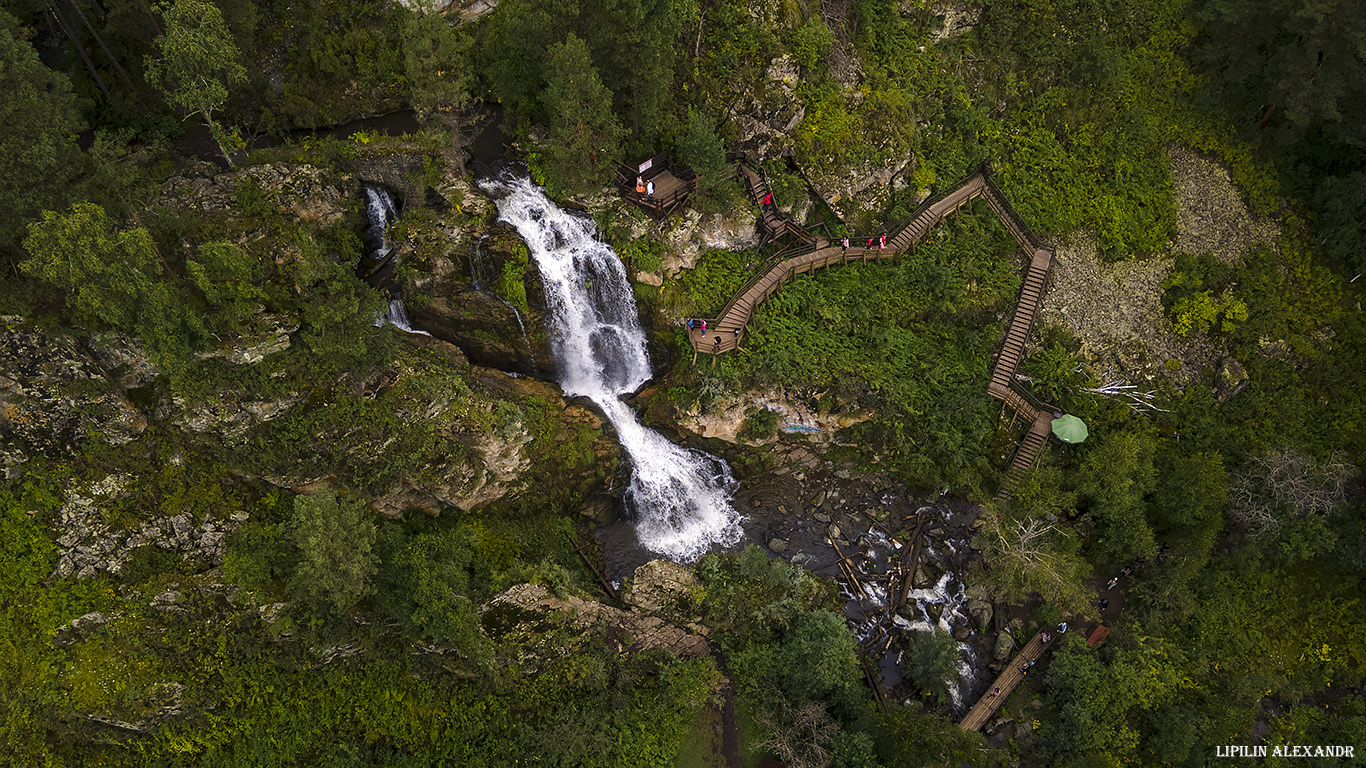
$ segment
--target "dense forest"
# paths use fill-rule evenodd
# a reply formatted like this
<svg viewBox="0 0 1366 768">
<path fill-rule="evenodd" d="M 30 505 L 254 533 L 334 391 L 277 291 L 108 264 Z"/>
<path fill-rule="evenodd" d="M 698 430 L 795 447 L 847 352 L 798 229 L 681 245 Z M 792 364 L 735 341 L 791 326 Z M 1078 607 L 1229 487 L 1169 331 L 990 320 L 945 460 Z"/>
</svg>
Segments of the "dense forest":
<svg viewBox="0 0 1366 768">
<path fill-rule="evenodd" d="M 5 0 L 0 5 L 0 180 L 8 194 L 0 218 L 0 764 L 20 766 L 760 766 L 827 767 L 1291 764 L 1216 756 L 1227 745 L 1348 745 L 1366 751 L 1366 316 L 1366 6 L 1356 0 L 444 0 Z M 555 384 L 551 309 L 531 245 L 504 223 L 480 178 L 507 167 L 525 173 L 562 207 L 588 216 L 627 269 L 657 376 L 629 401 L 651 429 L 731 466 L 744 539 L 685 564 L 628 554 L 630 460 L 598 408 Z M 779 257 L 734 169 L 741 161 L 763 174 L 780 214 L 831 242 L 895 231 L 936 195 L 982 167 L 1058 257 L 1016 381 L 1030 401 L 1083 418 L 1090 436 L 1077 445 L 1052 440 L 1009 495 L 996 494 L 1026 426 L 985 392 L 1021 282 L 1019 245 L 985 201 L 972 201 L 896 261 L 849 263 L 798 277 L 755 311 L 737 352 L 696 355 L 684 321 L 712 315 Z M 924 539 L 964 601 L 928 606 L 939 573 L 904 575 L 926 615 L 878 604 L 904 633 L 873 649 L 854 609 L 854 553 L 919 540 L 921 508 L 939 510 Z M 698 178 L 683 210 L 653 218 L 618 191 L 617 172 L 663 153 Z M 1039 631 L 1055 639 L 981 733 L 957 723 Z M 373 257 L 376 189 L 396 199 L 381 266 Z M 381 320 L 401 295 L 419 335 Z M 1104 644 L 1054 627 L 1111 626 Z M 1313 757 L 1294 764 L 1348 765 L 1351 758 Z"/>
</svg>

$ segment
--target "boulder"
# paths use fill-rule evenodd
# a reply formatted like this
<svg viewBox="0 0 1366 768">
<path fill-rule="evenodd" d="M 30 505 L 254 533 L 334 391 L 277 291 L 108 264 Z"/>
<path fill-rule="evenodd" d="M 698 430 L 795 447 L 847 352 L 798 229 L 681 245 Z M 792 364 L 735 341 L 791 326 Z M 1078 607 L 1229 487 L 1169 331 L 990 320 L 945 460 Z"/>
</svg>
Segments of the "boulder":
<svg viewBox="0 0 1366 768">
<path fill-rule="evenodd" d="M 1008 661 L 1014 649 L 1015 643 L 1013 638 L 1009 633 L 1003 632 L 997 636 L 994 647 L 993 658 L 997 663 L 1004 663 Z"/>
<path fill-rule="evenodd" d="M 523 335 L 523 327 L 530 319 L 518 317 L 518 312 L 510 305 L 483 291 L 466 290 L 447 295 L 435 295 L 427 302 L 408 307 L 413 326 L 458 347 L 471 363 L 501 370 L 546 377 L 553 375 L 554 365 L 548 349 L 544 343 L 538 343 Z"/>
<path fill-rule="evenodd" d="M 698 586 L 698 580 L 687 568 L 667 560 L 656 559 L 637 568 L 624 595 L 625 603 L 647 611 L 660 611 L 675 607 L 690 597 L 692 590 Z"/>
<path fill-rule="evenodd" d="M 767 545 L 770 550 L 776 553 L 784 553 L 788 548 L 788 542 L 779 538 L 774 538 L 769 540 Z"/>
<path fill-rule="evenodd" d="M 938 625 L 944 611 L 944 605 L 939 603 L 929 603 L 926 607 L 926 612 L 932 624 Z"/>
<path fill-rule="evenodd" d="M 1239 361 L 1232 357 L 1226 357 L 1221 361 L 1216 378 L 1215 387 L 1215 394 L 1218 402 L 1225 402 L 1243 391 L 1250 384 L 1250 378 L 1245 368 Z"/>
<path fill-rule="evenodd" d="M 913 576 L 913 586 L 917 589 L 926 589 L 934 586 L 938 581 L 940 574 L 933 564 L 928 563 L 923 560 L 918 563 Z"/>
<path fill-rule="evenodd" d="M 990 601 L 978 599 L 972 599 L 967 602 L 967 610 L 975 626 L 980 627 L 986 627 L 991 623 L 993 616 L 993 607 Z"/>
</svg>

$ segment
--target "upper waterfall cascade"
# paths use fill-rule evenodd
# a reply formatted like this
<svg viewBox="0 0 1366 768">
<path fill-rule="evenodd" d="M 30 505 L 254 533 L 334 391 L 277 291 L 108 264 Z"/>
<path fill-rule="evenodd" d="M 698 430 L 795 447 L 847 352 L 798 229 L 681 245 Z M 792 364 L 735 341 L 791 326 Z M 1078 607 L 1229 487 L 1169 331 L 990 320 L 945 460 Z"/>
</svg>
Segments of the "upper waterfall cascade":
<svg viewBox="0 0 1366 768">
<path fill-rule="evenodd" d="M 526 178 L 506 178 L 481 184 L 496 197 L 501 219 L 515 227 L 526 242 L 543 280 L 552 322 L 551 341 L 562 388 L 567 394 L 587 396 L 605 411 L 632 463 L 633 474 L 624 498 L 636 514 L 636 533 L 643 547 L 675 560 L 693 561 L 714 545 L 731 545 L 740 539 L 738 516 L 728 501 L 735 482 L 724 461 L 703 452 L 682 448 L 642 425 L 620 396 L 635 391 L 651 377 L 645 337 L 639 322 L 633 293 L 622 263 L 608 245 L 596 239 L 592 220 L 560 209 Z"/>
</svg>

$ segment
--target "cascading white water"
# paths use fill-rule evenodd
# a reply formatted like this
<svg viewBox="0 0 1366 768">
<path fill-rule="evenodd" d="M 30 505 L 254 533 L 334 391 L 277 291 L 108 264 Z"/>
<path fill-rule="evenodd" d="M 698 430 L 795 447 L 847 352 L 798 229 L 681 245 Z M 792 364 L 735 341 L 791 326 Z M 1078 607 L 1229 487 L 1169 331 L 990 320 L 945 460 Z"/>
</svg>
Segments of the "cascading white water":
<svg viewBox="0 0 1366 768">
<path fill-rule="evenodd" d="M 644 334 L 639 324 L 634 297 L 623 266 L 610 247 L 595 238 L 592 221 L 560 210 L 528 178 L 504 179 L 482 185 L 496 196 L 501 219 L 515 227 L 527 244 L 542 277 L 553 322 L 552 349 L 560 369 L 560 383 L 566 394 L 587 396 L 600 406 L 615 429 L 632 463 L 633 475 L 625 498 L 637 516 L 636 533 L 643 547 L 679 561 L 693 561 L 713 545 L 736 543 L 740 536 L 738 517 L 728 501 L 734 481 L 726 464 L 714 456 L 680 447 L 641 425 L 619 396 L 634 391 L 651 377 Z"/>
<path fill-rule="evenodd" d="M 396 220 L 397 216 L 392 197 L 385 188 L 365 184 L 363 189 L 366 196 L 368 225 L 364 234 L 364 239 L 369 250 L 369 255 L 372 260 L 379 261 L 389 254 L 390 249 L 386 239 L 386 228 Z"/>
<path fill-rule="evenodd" d="M 388 226 L 396 220 L 397 216 L 392 197 L 388 191 L 382 187 L 367 185 L 363 187 L 366 198 L 366 203 L 368 224 L 365 230 L 364 237 L 370 259 L 375 262 L 382 261 L 390 252 L 391 248 L 388 244 L 386 236 Z M 373 323 L 377 327 L 390 324 L 406 332 L 430 336 L 429 332 L 413 329 L 402 298 L 391 298 L 386 312 L 378 317 Z"/>
<path fill-rule="evenodd" d="M 390 299 L 388 311 L 377 319 L 374 324 L 377 328 L 387 323 L 392 325 L 408 333 L 431 336 L 427 331 L 412 328 L 406 307 L 401 299 Z"/>
</svg>

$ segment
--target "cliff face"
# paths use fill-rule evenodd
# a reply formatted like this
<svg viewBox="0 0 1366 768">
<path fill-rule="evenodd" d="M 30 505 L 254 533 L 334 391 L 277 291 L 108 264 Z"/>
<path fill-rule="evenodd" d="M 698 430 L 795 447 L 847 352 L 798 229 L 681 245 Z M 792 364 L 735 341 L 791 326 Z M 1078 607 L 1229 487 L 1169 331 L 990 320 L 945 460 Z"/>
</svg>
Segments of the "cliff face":
<svg viewBox="0 0 1366 768">
<path fill-rule="evenodd" d="M 294 489 L 335 481 L 364 489 L 374 509 L 389 517 L 414 509 L 437 515 L 444 508 L 476 510 L 524 489 L 533 475 L 556 473 L 567 487 L 587 492 L 616 465 L 616 449 L 596 415 L 564 400 L 554 385 L 516 380 L 470 363 L 544 375 L 552 368 L 536 318 L 523 294 L 521 310 L 498 294 L 507 263 L 519 279 L 526 273 L 524 252 L 518 262 L 515 239 L 500 235 L 480 273 L 460 251 L 490 227 L 493 209 L 462 181 L 449 179 L 442 192 L 456 202 L 434 228 L 399 230 L 398 246 L 414 256 L 415 272 L 432 295 L 414 308 L 414 317 L 431 328 L 436 338 L 360 326 L 320 329 L 340 337 L 373 335 L 371 355 L 324 381 L 312 374 L 299 334 L 320 331 L 308 308 L 281 298 L 260 304 L 231 334 L 216 335 L 172 376 L 161 369 L 136 338 L 55 330 L 18 316 L 0 318 L 0 464 L 7 478 L 19 477 L 31 458 L 78 459 L 96 445 L 140 454 L 149 430 L 194 450 L 212 451 L 236 476 Z M 238 244 L 266 270 L 264 294 L 288 297 L 308 290 L 307 272 L 318 269 L 312 243 L 360 223 L 360 184 L 350 175 L 306 165 L 275 163 L 224 173 L 175 177 L 165 184 L 158 204 Z M 74 558 L 61 575 L 117 570 L 120 549 L 155 544 L 155 532 L 109 534 L 96 505 L 86 496 L 71 496 L 71 548 L 95 542 L 103 561 Z M 567 453 L 557 435 L 575 434 L 573 466 L 562 466 Z M 206 523 L 191 516 L 183 523 L 197 530 Z M 323 258 L 357 259 L 338 251 Z"/>
</svg>

